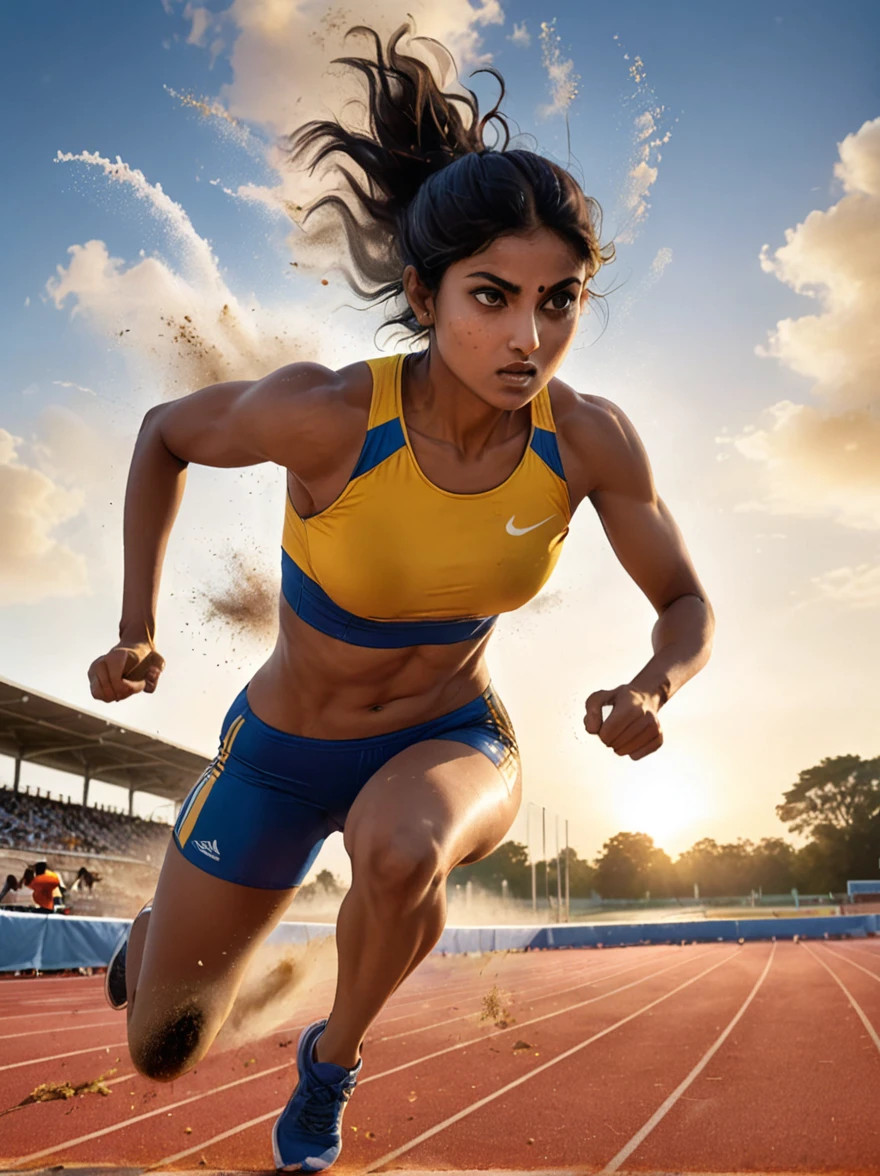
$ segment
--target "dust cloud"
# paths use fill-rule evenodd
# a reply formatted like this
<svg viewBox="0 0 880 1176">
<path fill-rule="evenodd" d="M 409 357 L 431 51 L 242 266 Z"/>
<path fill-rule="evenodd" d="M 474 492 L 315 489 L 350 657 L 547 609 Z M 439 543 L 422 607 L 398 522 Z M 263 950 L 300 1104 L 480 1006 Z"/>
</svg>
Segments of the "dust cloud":
<svg viewBox="0 0 880 1176">
<path fill-rule="evenodd" d="M 215 1049 L 225 1051 L 262 1038 L 286 1024 L 293 1024 L 302 1019 L 307 1007 L 310 1018 L 316 1004 L 324 1002 L 328 1014 L 332 1003 L 337 968 L 336 937 L 330 936 L 301 946 L 264 944 L 255 954 L 249 965 L 240 992 L 226 1021 L 217 1038 Z"/>
<path fill-rule="evenodd" d="M 229 583 L 222 591 L 203 590 L 202 597 L 204 607 L 202 621 L 207 624 L 218 623 L 241 632 L 267 646 L 273 642 L 277 631 L 278 617 L 278 584 L 276 575 L 259 566 L 238 550 L 228 557 Z"/>
</svg>

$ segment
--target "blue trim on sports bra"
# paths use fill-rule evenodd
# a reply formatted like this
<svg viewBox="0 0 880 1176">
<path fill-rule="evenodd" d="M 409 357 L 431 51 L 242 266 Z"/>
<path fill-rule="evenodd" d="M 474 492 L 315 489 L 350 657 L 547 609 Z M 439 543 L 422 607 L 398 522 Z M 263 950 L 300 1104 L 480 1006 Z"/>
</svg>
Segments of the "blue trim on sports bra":
<svg viewBox="0 0 880 1176">
<path fill-rule="evenodd" d="M 350 480 L 352 480 L 370 471 L 406 444 L 399 418 L 395 417 L 367 431 L 359 459 Z"/>
<path fill-rule="evenodd" d="M 282 594 L 296 614 L 306 623 L 327 635 L 354 645 L 375 648 L 403 648 L 422 644 L 445 645 L 481 638 L 492 629 L 498 617 L 440 620 L 430 619 L 415 621 L 387 620 L 373 620 L 359 617 L 338 606 L 320 586 L 301 570 L 292 558 L 282 548 Z"/>
<path fill-rule="evenodd" d="M 556 434 L 552 431 L 535 427 L 531 447 L 552 471 L 560 478 L 565 480 L 565 476 L 557 441 Z"/>
</svg>

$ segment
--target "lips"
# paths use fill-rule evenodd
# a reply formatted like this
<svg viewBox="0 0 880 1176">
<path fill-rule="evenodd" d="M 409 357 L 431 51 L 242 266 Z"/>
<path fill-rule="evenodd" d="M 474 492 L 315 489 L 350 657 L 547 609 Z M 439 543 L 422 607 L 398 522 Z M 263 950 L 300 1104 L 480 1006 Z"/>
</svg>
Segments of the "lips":
<svg viewBox="0 0 880 1176">
<path fill-rule="evenodd" d="M 520 363 L 515 363 L 498 370 L 499 374 L 522 375 L 535 375 L 537 369 L 532 365 Z"/>
</svg>

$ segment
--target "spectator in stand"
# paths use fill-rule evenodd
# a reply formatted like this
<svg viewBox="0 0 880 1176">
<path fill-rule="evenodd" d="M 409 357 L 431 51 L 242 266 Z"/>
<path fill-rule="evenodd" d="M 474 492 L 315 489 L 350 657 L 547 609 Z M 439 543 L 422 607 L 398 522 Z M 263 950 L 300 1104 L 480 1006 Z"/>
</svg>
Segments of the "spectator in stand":
<svg viewBox="0 0 880 1176">
<path fill-rule="evenodd" d="M 0 888 L 0 902 L 1 904 L 7 893 L 19 890 L 21 884 L 14 874 L 8 874 L 2 888 Z"/>
<path fill-rule="evenodd" d="M 74 882 L 71 889 L 83 892 L 87 889 L 90 895 L 94 885 L 102 880 L 102 876 L 91 872 L 85 866 L 81 866 L 78 871 Z"/>
<path fill-rule="evenodd" d="M 50 869 L 45 861 L 41 861 L 34 864 L 31 880 L 27 880 L 27 875 L 30 871 L 25 872 L 24 884 L 32 890 L 35 903 L 43 909 L 50 913 L 54 911 L 56 906 L 56 898 L 63 898 L 63 884 L 60 875 Z"/>
</svg>

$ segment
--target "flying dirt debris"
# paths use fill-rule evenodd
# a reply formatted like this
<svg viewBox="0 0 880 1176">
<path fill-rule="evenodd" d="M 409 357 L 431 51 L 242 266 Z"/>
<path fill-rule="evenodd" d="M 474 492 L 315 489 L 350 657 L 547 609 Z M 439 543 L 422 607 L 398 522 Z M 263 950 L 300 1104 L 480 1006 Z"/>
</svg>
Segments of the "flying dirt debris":
<svg viewBox="0 0 880 1176">
<path fill-rule="evenodd" d="M 112 1093 L 106 1082 L 116 1071 L 115 1067 L 95 1079 L 77 1084 L 67 1081 L 59 1083 L 51 1082 L 41 1083 L 27 1096 L 20 1103 L 1 1112 L 0 1117 L 33 1103 L 61 1100 L 68 1100 L 78 1095 L 93 1093 L 108 1096 Z"/>
</svg>

